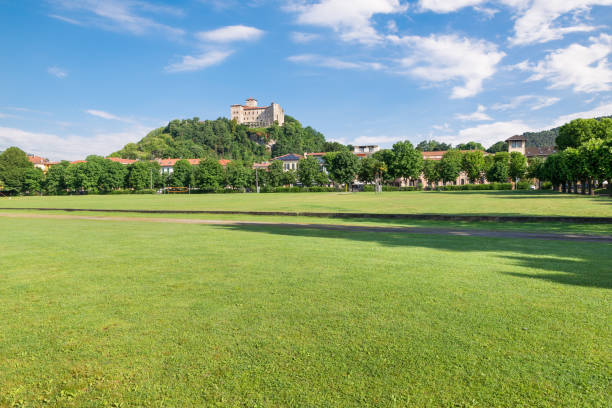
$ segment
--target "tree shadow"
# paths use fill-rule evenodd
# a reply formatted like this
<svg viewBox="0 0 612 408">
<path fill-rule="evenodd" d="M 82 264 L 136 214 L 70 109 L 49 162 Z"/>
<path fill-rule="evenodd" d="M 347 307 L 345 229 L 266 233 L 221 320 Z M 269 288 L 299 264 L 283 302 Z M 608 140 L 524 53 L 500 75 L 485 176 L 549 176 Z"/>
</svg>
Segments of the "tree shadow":
<svg viewBox="0 0 612 408">
<path fill-rule="evenodd" d="M 612 261 L 608 255 L 612 249 L 612 244 L 602 243 L 578 242 L 544 240 L 441 235 L 437 234 L 421 234 L 397 232 L 363 231 L 355 231 L 327 229 L 323 226 L 309 225 L 304 226 L 279 224 L 266 226 L 239 223 L 230 225 L 219 225 L 213 227 L 227 230 L 265 234 L 280 235 L 288 237 L 304 237 L 328 239 L 343 239 L 377 244 L 390 247 L 417 247 L 460 252 L 470 257 L 482 252 L 504 252 L 500 257 L 511 260 L 515 265 L 532 270 L 524 272 L 501 272 L 512 276 L 537 279 L 569 285 L 612 289 Z M 534 274 L 533 269 L 540 270 Z"/>
</svg>

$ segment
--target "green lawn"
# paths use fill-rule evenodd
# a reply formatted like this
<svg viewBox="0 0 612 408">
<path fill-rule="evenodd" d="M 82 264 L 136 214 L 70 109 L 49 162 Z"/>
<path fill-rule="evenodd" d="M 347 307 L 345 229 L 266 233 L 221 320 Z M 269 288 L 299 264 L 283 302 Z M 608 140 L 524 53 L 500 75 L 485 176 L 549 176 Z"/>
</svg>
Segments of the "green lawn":
<svg viewBox="0 0 612 408">
<path fill-rule="evenodd" d="M 605 197 L 592 197 L 549 192 L 529 191 L 491 191 L 489 192 L 389 192 L 378 195 L 374 193 L 300 193 L 258 194 L 159 195 L 70 196 L 58 197 L 30 197 L 4 198 L 0 199 L 0 207 L 61 207 L 99 209 L 146 209 L 205 210 L 280 211 L 343 212 L 465 214 L 511 215 L 599 216 L 612 217 L 612 199 Z"/>
<path fill-rule="evenodd" d="M 276 227 L 221 226 L 0 218 L 0 406 L 167 406 L 171 407 L 208 406 L 456 406 L 460 407 L 525 406 L 609 406 L 612 345 L 612 244 L 593 243 L 289 229 Z M 91 205 L 169 204 L 177 206 L 230 204 L 234 196 L 164 197 L 78 197 Z M 427 195 L 390 194 L 382 200 L 428 200 Z M 265 197 L 260 200 L 303 198 L 308 206 L 313 196 L 326 200 L 326 195 L 295 195 Z M 354 195 L 342 205 L 359 205 L 379 197 Z M 602 202 L 579 198 L 586 208 L 607 207 Z M 29 198 L 12 203 L 36 202 Z M 535 195 L 523 201 L 543 199 Z"/>
</svg>

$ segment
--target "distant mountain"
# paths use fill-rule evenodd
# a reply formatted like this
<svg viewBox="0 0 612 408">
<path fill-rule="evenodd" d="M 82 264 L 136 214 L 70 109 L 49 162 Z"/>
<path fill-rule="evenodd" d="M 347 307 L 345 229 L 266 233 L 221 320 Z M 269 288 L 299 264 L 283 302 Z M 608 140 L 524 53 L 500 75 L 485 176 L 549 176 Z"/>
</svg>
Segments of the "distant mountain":
<svg viewBox="0 0 612 408">
<path fill-rule="evenodd" d="M 301 123 L 292 117 L 285 114 L 285 122 L 283 126 L 274 125 L 268 128 L 260 128 L 254 129 L 237 123 L 226 118 L 202 121 L 198 118 L 178 120 L 172 120 L 166 126 L 153 130 L 137 143 L 130 143 L 110 156 L 130 159 L 181 158 L 197 158 L 210 157 L 240 160 L 248 162 L 259 161 L 289 153 L 319 152 L 324 150 L 326 143 L 324 135 L 310 127 L 302 127 Z"/>
</svg>

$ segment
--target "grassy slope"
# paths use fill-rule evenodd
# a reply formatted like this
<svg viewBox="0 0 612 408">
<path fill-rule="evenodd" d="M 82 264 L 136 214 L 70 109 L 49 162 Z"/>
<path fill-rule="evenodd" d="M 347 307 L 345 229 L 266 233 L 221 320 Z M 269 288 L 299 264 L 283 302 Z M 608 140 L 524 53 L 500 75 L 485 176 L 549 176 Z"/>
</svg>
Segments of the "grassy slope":
<svg viewBox="0 0 612 408">
<path fill-rule="evenodd" d="M 610 330 L 612 276 L 611 245 L 453 237 L 239 227 L 74 221 L 0 219 L 0 391 L 0 406 L 23 400 L 24 405 L 97 406 L 114 404 L 156 406 L 248 405 L 287 406 L 605 406 L 610 393 L 612 338 Z"/>
<path fill-rule="evenodd" d="M 234 194 L 175 196 L 140 195 L 105 196 L 31 197 L 0 199 L 0 207 L 57 207 L 115 209 L 157 209 L 224 210 L 283 211 L 407 213 L 484 214 L 513 215 L 606 216 L 612 216 L 612 200 L 605 198 L 595 198 L 557 193 L 500 191 L 496 192 L 416 192 L 402 193 L 394 192 L 377 195 L 373 193 L 341 194 L 343 193 L 255 194 Z"/>
</svg>

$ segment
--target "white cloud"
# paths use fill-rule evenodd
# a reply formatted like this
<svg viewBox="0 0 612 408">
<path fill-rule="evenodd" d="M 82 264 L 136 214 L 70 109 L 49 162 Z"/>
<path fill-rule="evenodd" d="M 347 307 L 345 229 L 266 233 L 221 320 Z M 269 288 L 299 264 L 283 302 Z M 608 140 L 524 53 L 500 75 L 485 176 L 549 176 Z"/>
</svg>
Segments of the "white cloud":
<svg viewBox="0 0 612 408">
<path fill-rule="evenodd" d="M 413 53 L 400 62 L 410 75 L 436 83 L 452 81 L 464 81 L 463 85 L 453 87 L 451 98 L 464 98 L 473 96 L 482 91 L 484 80 L 493 76 L 497 70 L 497 65 L 506 54 L 498 50 L 496 45 L 487 41 L 465 38 L 461 38 L 456 35 L 431 35 L 427 37 L 409 36 L 405 37 L 389 36 L 388 38 L 393 42 L 406 45 Z"/>
<path fill-rule="evenodd" d="M 459 114 L 455 115 L 455 117 L 461 120 L 466 121 L 488 121 L 493 119 L 490 116 L 485 113 L 486 109 L 486 107 L 482 105 L 478 105 L 477 110 L 474 112 L 470 114 Z"/>
<path fill-rule="evenodd" d="M 436 130 L 443 131 L 450 131 L 450 125 L 447 123 L 442 124 L 444 125 L 433 125 L 432 128 Z"/>
<path fill-rule="evenodd" d="M 491 109 L 503 111 L 508 110 L 512 110 L 518 108 L 528 108 L 531 110 L 538 110 L 552 105 L 561 100 L 557 97 L 551 97 L 532 95 L 522 95 L 511 99 L 510 102 L 504 104 L 500 103 L 497 103 L 491 106 Z"/>
<path fill-rule="evenodd" d="M 562 126 L 562 125 L 575 119 L 581 118 L 586 119 L 612 115 L 612 103 L 606 103 L 608 104 L 601 105 L 595 108 L 588 111 L 579 112 L 565 115 L 561 116 L 555 120 L 552 127 Z"/>
<path fill-rule="evenodd" d="M 313 54 L 303 54 L 288 57 L 287 60 L 297 64 L 305 64 L 329 68 L 338 69 L 374 70 L 380 70 L 384 68 L 382 64 L 375 62 L 352 62 L 333 57 L 329 57 Z"/>
<path fill-rule="evenodd" d="M 489 146 L 501 140 L 504 140 L 514 135 L 524 133 L 533 129 L 519 119 L 514 121 L 506 121 L 480 125 L 461 130 L 457 135 L 437 137 L 436 140 L 447 143 L 453 144 L 464 143 L 467 141 L 473 141 L 481 143 L 485 146 Z"/>
<path fill-rule="evenodd" d="M 377 14 L 388 14 L 404 12 L 408 6 L 400 4 L 400 0 L 322 0 L 312 3 L 303 0 L 291 3 L 286 9 L 298 13 L 297 23 L 303 24 L 328 27 L 339 33 L 342 40 L 347 41 L 355 41 L 367 44 L 373 44 L 381 41 L 382 37 L 373 26 L 372 17 Z"/>
<path fill-rule="evenodd" d="M 171 64 L 165 67 L 166 71 L 171 73 L 195 71 L 203 69 L 221 63 L 231 55 L 233 54 L 233 50 L 212 50 L 196 56 L 184 56 L 180 62 Z"/>
<path fill-rule="evenodd" d="M 89 109 L 90 110 L 85 110 L 85 112 L 93 116 L 108 120 L 112 120 L 124 122 L 129 123 L 135 123 L 132 119 L 120 117 L 110 113 L 103 111 L 99 110 Z"/>
<path fill-rule="evenodd" d="M 598 37 L 590 37 L 591 46 L 585 46 L 575 43 L 564 49 L 559 49 L 547 55 L 545 59 L 535 64 L 525 61 L 515 66 L 517 69 L 534 72 L 528 81 L 549 80 L 551 89 L 566 88 L 572 87 L 575 92 L 594 92 L 609 91 L 612 87 L 612 66 L 608 60 L 608 56 L 612 51 L 612 35 L 602 34 Z"/>
<path fill-rule="evenodd" d="M 82 159 L 91 154 L 107 155 L 121 148 L 129 142 L 136 142 L 146 135 L 148 130 L 141 126 L 135 126 L 122 132 L 114 133 L 99 133 L 89 137 L 74 135 L 63 137 L 55 134 L 31 132 L 14 128 L 0 127 L 0 151 L 11 146 L 16 146 L 27 152 L 39 155 L 54 160 L 66 159 L 71 160 Z"/>
<path fill-rule="evenodd" d="M 471 6 L 476 6 L 482 3 L 488 2 L 487 0 L 420 0 L 418 6 L 421 11 L 432 11 L 438 13 L 447 13 L 454 12 L 460 9 Z"/>
<path fill-rule="evenodd" d="M 291 38 L 293 42 L 298 43 L 307 43 L 311 42 L 320 38 L 319 34 L 312 33 L 296 32 L 292 32 L 291 34 Z"/>
<path fill-rule="evenodd" d="M 226 43 L 240 41 L 257 41 L 263 36 L 264 32 L 258 28 L 241 25 L 235 25 L 231 26 L 226 26 L 213 30 L 200 32 L 195 35 L 200 40 L 204 42 Z"/>
<path fill-rule="evenodd" d="M 68 76 L 68 73 L 64 70 L 56 66 L 55 66 L 47 68 L 47 71 L 49 74 L 54 76 L 60 79 L 62 79 Z"/>
<path fill-rule="evenodd" d="M 566 34 L 576 32 L 586 32 L 595 30 L 597 27 L 580 23 L 580 16 L 586 14 L 592 6 L 599 5 L 612 5 L 612 0 L 534 0 L 529 2 L 525 1 L 510 1 L 506 0 L 505 3 L 519 8 L 518 16 L 515 21 L 514 30 L 514 35 L 510 40 L 513 45 L 521 45 L 546 42 L 563 38 Z M 559 18 L 569 13 L 573 13 L 573 20 L 575 24 L 563 26 L 555 23 Z"/>
<path fill-rule="evenodd" d="M 123 31 L 138 35 L 154 32 L 160 32 L 173 36 L 180 36 L 184 34 L 184 30 L 159 23 L 151 18 L 141 15 L 147 13 L 179 16 L 183 14 L 182 10 L 173 7 L 157 5 L 140 0 L 55 0 L 51 2 L 66 12 L 80 13 L 79 19 L 56 14 L 49 15 L 53 18 L 61 20 L 71 24 L 82 25 L 91 25 L 113 31 Z"/>
</svg>

